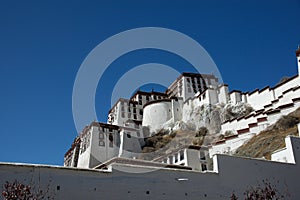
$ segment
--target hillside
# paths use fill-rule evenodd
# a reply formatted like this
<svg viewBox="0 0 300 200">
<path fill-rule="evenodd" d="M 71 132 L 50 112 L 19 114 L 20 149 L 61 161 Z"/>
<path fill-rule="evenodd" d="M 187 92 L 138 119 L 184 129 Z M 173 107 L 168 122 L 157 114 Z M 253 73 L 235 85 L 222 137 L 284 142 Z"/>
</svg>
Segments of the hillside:
<svg viewBox="0 0 300 200">
<path fill-rule="evenodd" d="M 148 138 L 145 138 L 145 145 L 142 147 L 143 149 L 140 159 L 151 160 L 157 157 L 164 155 L 173 151 L 174 150 L 187 145 L 196 145 L 198 146 L 210 144 L 213 140 L 217 139 L 215 134 L 210 134 L 208 129 L 205 127 L 200 127 L 198 131 L 190 130 L 180 130 L 170 131 L 163 129 L 156 134 Z"/>
<path fill-rule="evenodd" d="M 285 147 L 285 143 L 284 140 L 287 135 L 298 135 L 298 130 L 297 125 L 300 120 L 300 107 L 298 109 L 286 116 L 282 116 L 276 123 L 252 138 L 245 144 L 238 148 L 234 155 L 239 156 L 255 158 L 261 158 L 263 157 L 269 160 L 271 159 L 271 153 L 277 150 Z"/>
</svg>

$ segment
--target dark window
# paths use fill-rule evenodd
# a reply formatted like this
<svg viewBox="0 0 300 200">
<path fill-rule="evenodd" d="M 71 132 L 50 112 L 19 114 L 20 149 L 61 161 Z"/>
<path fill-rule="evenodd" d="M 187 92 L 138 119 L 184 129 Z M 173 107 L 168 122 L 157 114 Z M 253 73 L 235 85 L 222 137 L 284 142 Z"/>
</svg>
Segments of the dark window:
<svg viewBox="0 0 300 200">
<path fill-rule="evenodd" d="M 112 143 L 113 139 L 113 135 L 111 134 L 109 134 L 109 141 L 111 141 Z"/>
<path fill-rule="evenodd" d="M 207 166 L 205 164 L 201 164 L 202 171 L 206 171 L 207 170 Z"/>
<path fill-rule="evenodd" d="M 131 138 L 131 137 L 130 133 L 127 133 L 127 138 Z"/>
<path fill-rule="evenodd" d="M 205 153 L 201 151 L 200 154 L 200 160 L 206 160 Z"/>
<path fill-rule="evenodd" d="M 181 162 L 184 158 L 184 152 L 182 150 L 180 153 L 180 160 Z"/>
<path fill-rule="evenodd" d="M 99 146 L 105 146 L 105 142 L 103 141 L 99 141 Z"/>
</svg>

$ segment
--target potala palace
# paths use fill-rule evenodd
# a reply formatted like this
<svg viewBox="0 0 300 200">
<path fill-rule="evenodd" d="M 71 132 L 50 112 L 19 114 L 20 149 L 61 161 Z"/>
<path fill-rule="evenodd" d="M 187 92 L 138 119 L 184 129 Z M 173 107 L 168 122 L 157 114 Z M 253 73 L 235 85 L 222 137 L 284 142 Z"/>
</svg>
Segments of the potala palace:
<svg viewBox="0 0 300 200">
<path fill-rule="evenodd" d="M 107 123 L 93 121 L 85 127 L 74 140 L 70 148 L 64 156 L 64 166 L 50 166 L 6 163 L 0 163 L 0 184 L 18 179 L 29 184 L 38 184 L 47 194 L 55 199 L 187 199 L 234 199 L 233 195 L 241 199 L 245 192 L 268 183 L 282 196 L 278 199 L 300 199 L 299 181 L 300 169 L 300 137 L 288 135 L 285 139 L 285 147 L 278 149 L 272 153 L 270 161 L 264 158 L 250 158 L 234 156 L 236 150 L 262 131 L 273 125 L 282 117 L 300 108 L 300 47 L 296 52 L 298 74 L 272 87 L 267 87 L 249 92 L 245 92 L 229 89 L 228 85 L 222 83 L 212 74 L 183 73 L 169 86 L 165 92 L 147 92 L 138 90 L 128 99 L 120 98 L 108 112 Z M 189 135 L 198 133 L 205 126 L 208 133 L 200 136 L 196 139 L 202 138 L 201 143 L 195 142 L 195 137 L 188 139 Z M 161 144 L 162 151 L 155 149 L 149 144 L 155 137 L 160 139 L 154 142 Z M 300 124 L 298 124 L 298 132 L 300 135 Z"/>
<path fill-rule="evenodd" d="M 249 92 L 243 92 L 235 90 L 229 91 L 228 85 L 219 83 L 217 78 L 213 75 L 209 74 L 182 73 L 168 88 L 164 93 L 137 91 L 128 99 L 119 99 L 109 111 L 107 123 L 93 122 L 85 128 L 75 140 L 71 148 L 65 155 L 65 166 L 85 168 L 94 168 L 109 161 L 123 158 L 139 160 L 139 155 L 143 153 L 142 149 L 145 144 L 145 139 L 154 135 L 162 129 L 171 131 L 178 130 L 196 130 L 203 126 L 211 126 L 211 121 L 216 122 L 214 127 L 208 127 L 212 135 L 224 134 L 229 131 L 231 134 L 222 139 L 201 147 L 190 144 L 185 145 L 181 148 L 175 149 L 159 158 L 153 158 L 155 162 L 191 167 L 195 170 L 207 171 L 206 160 L 217 154 L 232 154 L 235 150 L 261 131 L 273 124 L 282 116 L 292 112 L 300 106 L 300 81 L 298 75 L 290 78 L 273 87 L 267 87 Z M 217 114 L 222 116 L 222 111 L 228 107 L 237 108 L 239 112 L 246 107 L 252 109 L 245 115 L 224 119 L 212 118 L 199 114 L 204 111 L 212 113 L 213 108 L 221 108 Z M 290 156 L 276 153 L 282 157 L 275 156 L 277 160 L 291 162 Z M 300 57 L 297 50 L 298 70 L 300 70 Z M 194 112 L 198 111 L 198 115 Z"/>
</svg>

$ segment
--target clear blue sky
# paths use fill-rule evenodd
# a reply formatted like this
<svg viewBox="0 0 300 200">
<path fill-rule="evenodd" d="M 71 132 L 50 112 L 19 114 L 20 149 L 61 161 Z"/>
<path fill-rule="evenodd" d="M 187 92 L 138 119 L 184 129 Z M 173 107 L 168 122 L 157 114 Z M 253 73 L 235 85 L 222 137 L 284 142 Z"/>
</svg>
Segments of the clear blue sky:
<svg viewBox="0 0 300 200">
<path fill-rule="evenodd" d="M 0 149 L 0 161 L 53 164 L 62 165 L 64 154 L 77 134 L 72 117 L 72 90 L 77 71 L 84 59 L 93 48 L 108 37 L 128 29 L 151 26 L 170 28 L 184 33 L 198 41 L 208 52 L 214 60 L 218 67 L 225 83 L 229 84 L 230 88 L 245 91 L 249 91 L 269 85 L 274 86 L 282 76 L 294 76 L 297 72 L 295 51 L 300 41 L 300 22 L 299 18 L 300 6 L 300 0 L 274 0 L 270 1 L 252 0 L 230 0 L 160 1 L 156 0 L 148 1 L 135 0 L 125 1 L 11 1 L 2 0 L 0 4 L 0 125 L 1 142 Z M 120 69 L 120 65 L 126 65 L 129 69 L 131 65 L 155 62 L 178 66 L 181 71 L 185 70 L 183 61 L 174 61 L 173 56 L 159 51 L 138 51 L 122 57 L 114 63 L 111 69 L 106 72 L 107 77 L 118 76 L 125 72 Z M 99 120 L 105 122 L 108 109 L 108 97 L 114 84 L 107 81 L 107 87 L 102 91 L 97 91 L 96 107 Z"/>
</svg>

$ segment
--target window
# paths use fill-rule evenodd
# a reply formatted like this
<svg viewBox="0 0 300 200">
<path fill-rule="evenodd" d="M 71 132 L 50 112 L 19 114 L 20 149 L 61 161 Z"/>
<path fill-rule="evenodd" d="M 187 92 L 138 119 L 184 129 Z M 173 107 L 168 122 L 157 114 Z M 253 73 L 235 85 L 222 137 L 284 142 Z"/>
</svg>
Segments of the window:
<svg viewBox="0 0 300 200">
<path fill-rule="evenodd" d="M 109 141 L 113 141 L 113 135 L 111 134 L 109 134 Z"/>
<path fill-rule="evenodd" d="M 200 160 L 206 160 L 205 153 L 202 151 L 200 151 Z"/>
<path fill-rule="evenodd" d="M 109 147 L 111 147 L 112 149 L 113 145 L 113 142 L 110 141 L 109 143 Z"/>
<path fill-rule="evenodd" d="M 181 162 L 184 158 L 184 151 L 180 151 L 180 160 Z"/>
<path fill-rule="evenodd" d="M 177 163 L 178 162 L 178 158 L 177 153 L 174 157 L 174 163 Z"/>
<path fill-rule="evenodd" d="M 139 114 L 142 115 L 143 115 L 143 110 L 141 108 Z"/>
<path fill-rule="evenodd" d="M 139 100 L 139 105 L 142 105 L 142 100 Z"/>
<path fill-rule="evenodd" d="M 105 142 L 103 141 L 99 141 L 99 146 L 105 146 Z"/>
<path fill-rule="evenodd" d="M 134 115 L 134 119 L 137 119 L 137 115 L 135 113 Z"/>
<path fill-rule="evenodd" d="M 131 118 L 131 113 L 128 113 L 128 118 Z"/>
<path fill-rule="evenodd" d="M 129 133 L 127 133 L 127 138 L 131 138 L 131 134 Z"/>
<path fill-rule="evenodd" d="M 104 134 L 103 133 L 99 133 L 99 139 L 103 139 L 104 138 Z"/>
<path fill-rule="evenodd" d="M 149 96 L 146 96 L 146 100 L 149 101 Z"/>
<path fill-rule="evenodd" d="M 112 132 L 112 128 L 109 128 L 109 132 Z"/>
<path fill-rule="evenodd" d="M 124 118 L 125 116 L 124 112 L 123 114 L 122 112 L 121 117 Z"/>
<path fill-rule="evenodd" d="M 141 132 L 137 131 L 137 137 L 140 137 L 140 133 Z"/>
<path fill-rule="evenodd" d="M 207 166 L 205 164 L 201 164 L 201 167 L 202 171 L 207 171 Z"/>
</svg>

